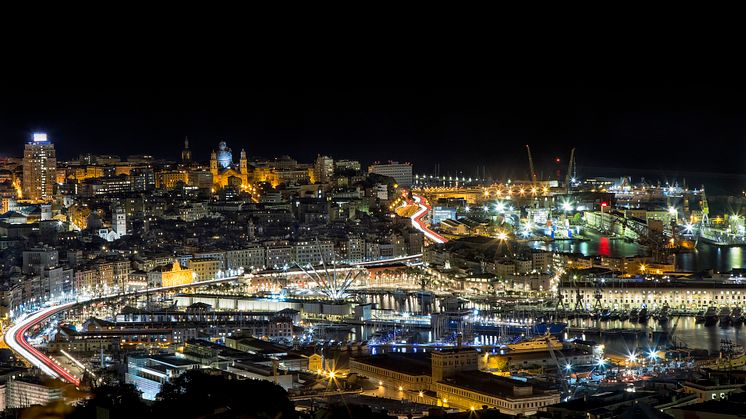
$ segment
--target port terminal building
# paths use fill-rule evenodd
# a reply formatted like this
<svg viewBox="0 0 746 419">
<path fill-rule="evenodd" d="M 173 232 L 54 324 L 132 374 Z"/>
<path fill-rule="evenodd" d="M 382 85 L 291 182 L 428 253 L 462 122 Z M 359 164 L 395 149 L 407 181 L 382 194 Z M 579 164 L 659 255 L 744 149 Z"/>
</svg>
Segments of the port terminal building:
<svg viewBox="0 0 746 419">
<path fill-rule="evenodd" d="M 605 279 L 590 283 L 582 283 L 574 285 L 570 283 L 563 283 L 559 291 L 566 306 L 574 308 L 578 299 L 584 310 L 590 311 L 598 308 L 620 310 L 645 307 L 649 309 L 661 308 L 667 306 L 673 309 L 688 310 L 702 310 L 708 307 L 729 307 L 746 306 L 746 280 L 734 279 L 717 280 L 697 279 L 657 279 L 653 280 L 643 279 L 627 280 Z"/>
<path fill-rule="evenodd" d="M 511 415 L 532 415 L 544 410 L 549 405 L 560 402 L 559 392 L 536 383 L 500 376 L 480 370 L 485 367 L 488 357 L 473 348 L 456 348 L 414 353 L 391 353 L 350 359 L 350 372 L 379 383 L 379 387 L 397 388 L 403 397 L 419 403 L 450 407 L 466 410 L 479 409 L 483 406 L 499 409 L 503 413 Z"/>
</svg>

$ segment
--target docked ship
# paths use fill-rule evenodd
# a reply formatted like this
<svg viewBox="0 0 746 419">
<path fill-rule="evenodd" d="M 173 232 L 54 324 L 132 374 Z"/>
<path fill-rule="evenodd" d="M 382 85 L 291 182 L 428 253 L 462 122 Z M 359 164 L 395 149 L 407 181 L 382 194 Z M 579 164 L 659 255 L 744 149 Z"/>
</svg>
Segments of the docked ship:
<svg viewBox="0 0 746 419">
<path fill-rule="evenodd" d="M 485 332 L 498 331 L 502 334 L 511 335 L 534 335 L 534 336 L 550 334 L 551 335 L 558 335 L 564 332 L 567 326 L 567 323 L 557 322 L 538 322 L 532 325 L 511 324 L 483 325 L 474 325 L 474 331 L 481 332 Z"/>
<path fill-rule="evenodd" d="M 559 350 L 563 348 L 563 344 L 555 337 L 551 335 L 546 335 L 542 336 L 538 336 L 531 338 L 512 344 L 508 344 L 507 347 L 513 352 L 536 352 L 552 350 Z"/>
<path fill-rule="evenodd" d="M 728 307 L 722 307 L 718 315 L 719 319 L 719 325 L 722 327 L 727 327 L 731 325 L 731 309 Z"/>
<path fill-rule="evenodd" d="M 535 324 L 533 330 L 535 334 L 540 335 L 548 334 L 555 335 L 559 334 L 563 332 L 567 326 L 567 323 L 557 322 L 544 322 Z"/>
<path fill-rule="evenodd" d="M 645 323 L 648 321 L 649 317 L 648 311 L 646 307 L 645 309 L 644 307 L 639 311 L 638 316 L 638 322 L 641 323 Z"/>
<path fill-rule="evenodd" d="M 629 320 L 632 322 L 634 322 L 638 320 L 639 312 L 640 311 L 636 308 L 633 308 L 629 313 Z"/>
<path fill-rule="evenodd" d="M 713 326 L 717 324 L 718 320 L 717 309 L 714 307 L 708 307 L 704 315 L 705 319 L 704 322 L 705 326 Z"/>
<path fill-rule="evenodd" d="M 705 322 L 705 311 L 703 310 L 699 310 L 695 316 L 695 322 L 696 324 L 700 324 Z"/>
<path fill-rule="evenodd" d="M 731 313 L 731 317 L 732 323 L 734 326 L 739 327 L 743 324 L 744 320 L 742 312 L 742 309 L 739 307 L 735 307 Z"/>
<path fill-rule="evenodd" d="M 657 319 L 660 324 L 666 324 L 669 320 L 669 311 L 668 307 L 664 307 L 660 312 Z"/>
</svg>

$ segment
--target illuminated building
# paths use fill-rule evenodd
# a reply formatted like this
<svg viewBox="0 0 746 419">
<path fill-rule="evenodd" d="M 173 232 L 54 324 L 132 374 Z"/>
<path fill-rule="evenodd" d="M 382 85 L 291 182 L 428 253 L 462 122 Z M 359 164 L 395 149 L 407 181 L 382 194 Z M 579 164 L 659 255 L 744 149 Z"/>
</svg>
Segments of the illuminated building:
<svg viewBox="0 0 746 419">
<path fill-rule="evenodd" d="M 62 390 L 51 386 L 47 386 L 31 377 L 27 378 L 13 379 L 0 386 L 0 392 L 2 392 L 2 404 L 0 404 L 0 411 L 7 409 L 20 409 L 29 407 L 35 405 L 46 405 L 54 401 L 62 399 Z"/>
<path fill-rule="evenodd" d="M 388 162 L 390 163 L 384 164 L 377 163 L 368 167 L 368 172 L 393 178 L 400 185 L 406 187 L 411 186 L 413 182 L 412 165 L 408 163 Z"/>
<path fill-rule="evenodd" d="M 243 249 L 226 251 L 225 257 L 226 267 L 229 269 L 236 269 L 243 268 L 247 270 L 252 268 L 259 269 L 264 268 L 266 261 L 265 248 L 260 246 L 253 246 Z"/>
<path fill-rule="evenodd" d="M 189 173 L 184 170 L 176 170 L 172 171 L 161 171 L 157 173 L 156 178 L 156 188 L 170 190 L 176 187 L 180 183 L 185 185 L 189 184 Z"/>
<path fill-rule="evenodd" d="M 151 356 L 129 355 L 127 365 L 127 372 L 125 375 L 125 382 L 129 384 L 133 384 L 141 393 L 142 398 L 148 400 L 155 400 L 156 396 L 160 391 L 163 384 L 168 383 L 185 372 L 192 369 L 199 369 L 201 365 L 197 362 L 189 361 L 172 355 L 156 356 Z"/>
<path fill-rule="evenodd" d="M 223 188 L 236 181 L 241 186 L 248 186 L 248 163 L 245 150 L 241 150 L 239 163 L 237 167 L 233 162 L 232 151 L 227 146 L 225 142 L 220 142 L 217 151 L 213 151 L 211 155 L 210 166 L 210 170 L 212 174 L 213 185 L 217 188 Z M 230 178 L 237 179 L 230 183 Z"/>
<path fill-rule="evenodd" d="M 426 353 L 398 354 L 393 353 L 350 359 L 350 372 L 366 376 L 370 379 L 381 383 L 380 388 L 398 388 L 402 396 L 421 403 L 434 404 L 468 410 L 485 406 L 498 409 L 502 413 L 513 415 L 532 415 L 552 404 L 558 403 L 561 399 L 558 392 L 536 388 L 530 383 L 479 371 L 482 358 L 473 348 L 458 348 Z M 430 392 L 425 399 L 423 392 Z"/>
<path fill-rule="evenodd" d="M 577 297 L 576 292 L 580 297 L 582 306 L 590 311 L 599 296 L 598 303 L 604 308 L 622 310 L 645 307 L 651 310 L 665 306 L 677 309 L 702 310 L 710 306 L 719 307 L 746 307 L 746 286 L 738 280 L 732 281 L 688 281 L 659 283 L 650 281 L 639 282 L 616 281 L 607 279 L 603 288 L 599 288 L 593 284 L 583 284 L 573 288 L 569 282 L 561 289 L 564 301 L 575 302 Z"/>
<path fill-rule="evenodd" d="M 132 181 L 130 177 L 125 175 L 120 175 L 118 176 L 87 179 L 80 184 L 79 192 L 80 196 L 89 197 L 117 194 L 131 192 L 133 189 Z"/>
<path fill-rule="evenodd" d="M 25 146 L 23 164 L 23 198 L 34 201 L 48 201 L 52 199 L 54 190 L 54 185 L 56 178 L 56 155 L 54 146 L 48 139 L 46 133 L 34 133 L 32 139 Z"/>
<path fill-rule="evenodd" d="M 330 263 L 335 259 L 334 246 L 333 242 L 329 241 L 320 241 L 304 241 L 293 244 L 292 256 L 295 263 L 304 266 L 308 264 L 317 265 L 323 260 L 326 263 Z"/>
<path fill-rule="evenodd" d="M 86 206 L 78 204 L 75 204 L 69 208 L 69 214 L 70 220 L 76 228 L 83 230 L 87 228 L 88 218 L 92 212 L 90 208 Z"/>
<path fill-rule="evenodd" d="M 348 170 L 361 171 L 361 165 L 359 161 L 353 160 L 339 160 L 335 162 L 334 161 L 334 165 L 337 170 Z"/>
<path fill-rule="evenodd" d="M 319 155 L 316 160 L 314 168 L 315 178 L 316 183 L 328 183 L 333 175 L 334 171 L 334 160 L 327 156 L 323 156 Z"/>
<path fill-rule="evenodd" d="M 161 278 L 162 286 L 166 287 L 170 286 L 185 285 L 192 283 L 193 279 L 193 271 L 190 269 L 182 268 L 178 261 L 174 261 L 173 265 L 170 271 L 165 271 L 161 272 Z"/>
<path fill-rule="evenodd" d="M 188 266 L 189 270 L 193 271 L 196 276 L 196 280 L 199 281 L 211 280 L 216 278 L 217 274 L 221 267 L 222 261 L 217 259 L 198 258 L 188 260 Z"/>
</svg>

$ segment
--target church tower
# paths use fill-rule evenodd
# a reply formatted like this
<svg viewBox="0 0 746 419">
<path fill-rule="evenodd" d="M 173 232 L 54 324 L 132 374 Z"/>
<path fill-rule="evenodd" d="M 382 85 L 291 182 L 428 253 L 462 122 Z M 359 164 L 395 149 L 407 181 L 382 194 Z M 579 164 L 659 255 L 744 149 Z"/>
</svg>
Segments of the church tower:
<svg viewBox="0 0 746 419">
<path fill-rule="evenodd" d="M 187 163 L 191 162 L 192 158 L 191 151 L 189 148 L 189 142 L 187 137 L 185 137 L 185 140 L 184 145 L 185 143 L 184 149 L 181 154 L 181 157 L 182 163 Z"/>
<path fill-rule="evenodd" d="M 243 148 L 240 153 L 239 172 L 241 175 L 242 183 L 245 187 L 248 183 L 248 165 L 246 152 Z"/>
<path fill-rule="evenodd" d="M 217 156 L 215 151 L 214 150 L 211 152 L 210 165 L 210 170 L 212 174 L 214 183 L 218 180 L 218 171 Z"/>
<path fill-rule="evenodd" d="M 247 165 L 248 167 L 246 151 L 243 148 L 240 153 L 240 173 L 243 174 L 247 174 L 248 172 Z"/>
</svg>

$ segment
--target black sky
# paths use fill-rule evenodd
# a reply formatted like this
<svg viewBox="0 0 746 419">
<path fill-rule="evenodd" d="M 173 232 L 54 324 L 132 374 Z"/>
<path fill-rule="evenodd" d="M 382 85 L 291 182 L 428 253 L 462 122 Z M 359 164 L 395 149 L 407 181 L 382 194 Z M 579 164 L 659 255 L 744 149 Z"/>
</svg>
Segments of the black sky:
<svg viewBox="0 0 746 419">
<path fill-rule="evenodd" d="M 416 172 L 429 172 L 439 162 L 443 173 L 474 175 L 482 165 L 494 176 L 523 176 L 528 172 L 524 144 L 531 144 L 538 167 L 548 176 L 554 156 L 561 156 L 563 170 L 571 147 L 576 147 L 579 168 L 602 173 L 604 168 L 623 168 L 632 174 L 657 173 L 664 178 L 687 175 L 683 172 L 746 173 L 746 102 L 743 89 L 687 83 L 649 83 L 644 86 L 574 82 L 549 85 L 504 81 L 476 83 L 467 88 L 337 88 L 217 89 L 72 89 L 44 90 L 4 89 L 0 94 L 0 154 L 20 156 L 24 141 L 35 131 L 47 131 L 64 160 L 85 152 L 125 155 L 146 153 L 177 160 L 185 136 L 189 136 L 195 157 L 206 161 L 210 149 L 223 139 L 236 151 L 243 147 L 252 156 L 272 157 L 287 154 L 301 161 L 310 161 L 319 153 L 368 162 L 391 159 L 413 162 Z"/>
</svg>

